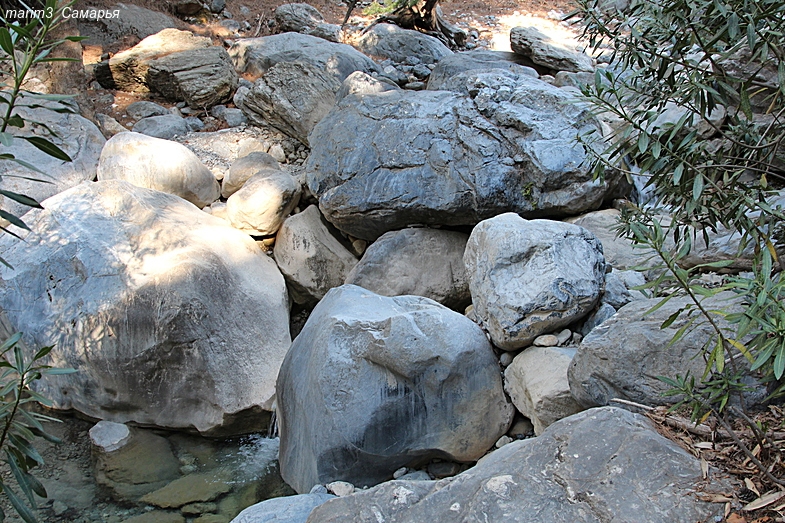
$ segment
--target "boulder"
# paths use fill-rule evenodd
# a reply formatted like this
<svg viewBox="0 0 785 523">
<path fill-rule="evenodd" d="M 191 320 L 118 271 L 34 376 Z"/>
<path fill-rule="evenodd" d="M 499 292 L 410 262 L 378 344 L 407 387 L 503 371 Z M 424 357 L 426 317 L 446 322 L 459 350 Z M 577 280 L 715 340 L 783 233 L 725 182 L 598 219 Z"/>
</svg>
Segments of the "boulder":
<svg viewBox="0 0 785 523">
<path fill-rule="evenodd" d="M 74 409 L 92 418 L 177 429 L 194 429 L 207 434 L 233 433 L 264 429 L 274 402 L 276 376 L 290 342 L 288 304 L 284 281 L 272 260 L 262 253 L 251 238 L 175 196 L 114 180 L 82 184 L 45 201 L 45 210 L 28 213 L 29 231 L 22 242 L 7 235 L 0 240 L 0 255 L 17 269 L 0 269 L 0 301 L 3 336 L 23 330 L 27 347 L 55 346 L 46 363 L 78 370 L 72 374 L 45 376 L 35 387 L 59 409 Z"/>
<path fill-rule="evenodd" d="M 124 180 L 140 187 L 144 187 L 177 195 L 200 208 L 208 205 L 219 198 L 219 186 L 213 175 L 188 148 L 178 143 L 136 133 L 120 133 L 109 140 L 103 148 L 98 165 L 98 180 Z"/>
<path fill-rule="evenodd" d="M 618 269 L 631 269 L 656 263 L 658 259 L 654 251 L 644 246 L 636 246 L 626 237 L 617 237 L 616 229 L 621 212 L 615 209 L 604 209 L 564 220 L 590 230 L 599 238 L 603 245 L 606 259 L 611 266 Z M 685 268 L 690 268 L 700 264 L 729 260 L 733 260 L 732 264 L 725 268 L 729 270 L 751 270 L 754 253 L 752 244 L 746 244 L 742 250 L 741 235 L 718 224 L 717 231 L 708 231 L 709 244 L 705 243 L 702 232 L 697 230 L 690 253 L 680 260 L 680 265 Z M 666 248 L 672 248 L 673 244 L 672 236 L 666 238 Z M 659 216 L 661 223 L 666 226 L 670 218 Z"/>
<path fill-rule="evenodd" d="M 42 172 L 37 172 L 11 160 L 0 160 L 0 189 L 26 195 L 40 201 L 84 182 L 95 179 L 98 160 L 106 140 L 97 126 L 85 118 L 76 114 L 58 113 L 43 107 L 39 108 L 17 107 L 14 112 L 27 120 L 23 129 L 9 126 L 7 132 L 15 137 L 11 145 L 3 145 L 0 149 L 1 154 L 9 154 L 32 165 Z M 47 138 L 68 154 L 73 162 L 64 162 L 43 152 L 28 142 L 18 138 L 24 136 L 48 137 L 44 125 L 58 134 Z M 10 199 L 0 199 L 4 211 L 20 216 L 31 209 Z M 46 103 L 47 107 L 62 108 L 62 106 Z M 7 106 L 0 103 L 0 111 L 5 111 Z M 32 178 L 43 181 L 36 181 L 25 178 Z M 22 99 L 26 103 L 32 101 Z"/>
<path fill-rule="evenodd" d="M 126 132 L 128 129 L 118 122 L 117 120 L 110 116 L 102 113 L 94 113 L 95 120 L 104 137 L 109 138 L 121 132 Z"/>
<path fill-rule="evenodd" d="M 130 428 L 125 425 L 108 421 L 101 421 L 90 429 L 89 433 L 92 444 L 92 455 L 94 462 L 94 473 L 96 483 L 107 490 L 115 500 L 123 502 L 134 501 L 144 495 L 163 487 L 169 482 L 180 476 L 180 464 L 166 439 L 147 430 L 136 428 Z M 155 455 L 155 459 L 148 458 Z"/>
<path fill-rule="evenodd" d="M 131 92 L 147 92 L 151 90 L 148 81 L 148 70 L 152 61 L 174 53 L 192 50 L 210 48 L 212 44 L 209 38 L 196 36 L 189 32 L 175 29 L 165 29 L 155 34 L 147 37 L 130 49 L 117 53 L 109 59 L 97 64 L 95 71 L 96 80 L 106 89 L 115 89 Z"/>
<path fill-rule="evenodd" d="M 177 13 L 184 16 L 193 16 L 200 12 L 204 8 L 204 4 L 198 0 L 174 0 L 174 8 Z"/>
<path fill-rule="evenodd" d="M 278 418 L 281 437 L 280 460 L 282 478 L 298 492 L 309 492 L 313 485 L 341 479 L 361 488 L 387 480 L 402 466 L 426 463 L 434 457 L 469 463 L 480 458 L 510 426 L 513 410 L 503 391 L 498 362 L 482 330 L 467 318 L 428 299 L 414 296 L 383 297 L 356 286 L 347 285 L 331 290 L 315 308 L 288 353 L 277 381 Z"/>
<path fill-rule="evenodd" d="M 147 83 L 151 89 L 161 94 L 168 100 L 173 102 L 184 101 L 193 109 L 205 110 L 230 99 L 238 84 L 238 78 L 228 54 L 224 48 L 215 46 L 178 52 L 150 61 L 147 75 Z"/>
<path fill-rule="evenodd" d="M 342 35 L 342 29 L 340 25 L 327 23 L 321 23 L 306 34 L 317 37 L 336 43 L 341 43 Z"/>
<path fill-rule="evenodd" d="M 393 24 L 382 23 L 374 25 L 356 43 L 357 48 L 365 54 L 382 60 L 389 59 L 394 62 L 401 63 L 405 62 L 407 58 L 413 56 L 418 58 L 422 63 L 433 64 L 445 57 L 453 54 L 448 47 L 436 38 L 414 30 L 405 29 Z"/>
<path fill-rule="evenodd" d="M 301 304 L 314 304 L 323 298 L 330 289 L 342 285 L 352 269 L 357 263 L 357 259 L 337 238 L 315 205 L 311 205 L 304 211 L 286 219 L 276 237 L 274 257 L 289 286 L 293 300 Z"/>
<path fill-rule="evenodd" d="M 284 171 L 272 169 L 262 169 L 247 180 L 243 187 L 230 196 L 227 201 L 227 218 L 233 227 L 252 235 L 263 236 L 273 235 L 277 232 L 283 222 L 296 206 L 300 199 L 301 187 L 291 175 Z"/>
<path fill-rule="evenodd" d="M 169 483 L 163 487 L 142 497 L 140 501 L 146 504 L 164 508 L 179 508 L 192 503 L 208 502 L 218 498 L 232 489 L 231 485 L 222 477 L 214 472 L 208 473 L 193 473 L 179 478 Z"/>
<path fill-rule="evenodd" d="M 424 228 L 412 228 L 399 231 L 392 231 L 384 234 L 366 250 L 361 260 L 348 275 L 345 283 L 357 285 L 384 296 L 414 295 L 427 297 L 456 310 L 462 310 L 471 300 L 463 257 L 468 235 L 463 233 Z"/>
<path fill-rule="evenodd" d="M 317 506 L 335 497 L 330 494 L 316 494 L 304 494 L 271 499 L 258 503 L 247 508 L 231 521 L 231 523 L 304 523 L 313 509 Z"/>
<path fill-rule="evenodd" d="M 617 237 L 615 229 L 619 224 L 620 211 L 616 209 L 604 209 L 587 213 L 579 216 L 566 219 L 565 222 L 575 224 L 592 232 L 601 241 L 606 262 L 614 268 L 623 270 L 630 269 L 643 264 L 655 253 L 641 246 L 637 247 L 629 240 L 623 237 Z"/>
<path fill-rule="evenodd" d="M 244 113 L 250 121 L 262 126 L 271 126 L 307 145 L 309 144 L 308 135 L 317 123 L 328 113 L 335 103 L 335 96 L 341 84 L 330 74 L 315 66 L 305 62 L 284 62 L 273 65 L 254 84 L 252 88 L 243 87 L 238 90 L 233 101 Z"/>
<path fill-rule="evenodd" d="M 646 281 L 642 273 L 635 271 L 621 271 L 614 268 L 611 272 L 606 274 L 606 280 L 605 287 L 601 302 L 608 304 L 617 310 L 632 301 L 647 298 L 640 290 L 630 290 L 629 287 L 633 287 L 645 285 Z"/>
<path fill-rule="evenodd" d="M 392 481 L 348 497 L 333 499 L 313 510 L 307 521 L 311 523 L 336 523 L 350 521 L 357 523 L 420 523 L 428 521 L 481 521 L 522 523 L 534 520 L 552 523 L 583 523 L 640 521 L 643 514 L 648 523 L 713 521 L 715 516 L 722 518 L 723 504 L 701 501 L 707 486 L 702 479 L 701 462 L 674 443 L 660 435 L 645 417 L 618 408 L 601 408 L 580 413 L 553 424 L 539 437 L 513 442 L 495 451 L 469 470 L 447 480 L 418 482 Z M 708 491 L 718 493 L 730 488 L 729 481 L 714 478 Z"/>
<path fill-rule="evenodd" d="M 171 140 L 179 136 L 183 136 L 187 134 L 191 131 L 187 120 L 180 116 L 172 114 L 154 116 L 144 118 L 135 123 L 132 128 L 133 132 L 165 140 Z"/>
<path fill-rule="evenodd" d="M 428 82 L 428 90 L 442 90 L 449 80 L 456 75 L 470 71 L 506 70 L 516 74 L 523 74 L 538 78 L 538 74 L 535 70 L 520 63 L 520 57 L 514 53 L 509 52 L 482 50 L 473 50 L 471 51 L 451 54 L 442 58 L 431 72 Z"/>
<path fill-rule="evenodd" d="M 581 106 L 571 103 L 570 95 L 544 82 L 525 75 L 507 76 L 493 72 L 475 72 L 471 97 L 443 91 L 396 91 L 345 98 L 316 126 L 309 137 L 311 152 L 306 163 L 307 183 L 326 218 L 338 228 L 358 238 L 373 240 L 385 232 L 414 224 L 437 225 L 469 225 L 510 210 L 532 218 L 580 213 L 600 205 L 609 187 L 603 182 L 594 180 L 587 166 L 585 149 L 574 141 L 576 133 L 596 128 L 596 122 Z"/>
<path fill-rule="evenodd" d="M 655 299 L 633 301 L 623 307 L 613 316 L 592 330 L 583 340 L 570 366 L 568 376 L 573 397 L 584 407 L 607 405 L 611 399 L 618 398 L 649 405 L 656 405 L 675 402 L 674 398 L 661 395 L 672 387 L 658 379 L 659 375 L 671 378 L 690 374 L 698 379 L 703 375 L 705 364 L 704 359 L 698 356 L 714 331 L 705 323 L 696 322 L 676 343 L 670 344 L 673 337 L 689 320 L 683 314 L 667 328 L 661 329 L 663 322 L 690 302 L 688 298 L 674 298 L 655 311 L 645 314 L 661 300 Z M 707 309 L 739 309 L 740 302 L 727 292 L 703 301 Z M 732 326 L 718 316 L 713 316 L 722 328 L 732 329 Z"/>
<path fill-rule="evenodd" d="M 572 397 L 567 376 L 568 369 L 575 352 L 575 348 L 551 347 L 541 347 L 535 346 L 522 351 L 505 370 L 505 390 L 518 411 L 531 420 L 536 435 L 540 435 L 549 426 L 553 423 L 583 410 L 582 406 Z"/>
<path fill-rule="evenodd" d="M 142 39 L 168 28 L 174 28 L 176 24 L 175 19 L 161 12 L 155 11 L 131 4 L 119 3 L 106 9 L 114 14 L 115 9 L 120 11 L 119 16 L 114 16 L 110 18 L 105 17 L 96 19 L 84 18 L 75 18 L 80 36 L 88 36 L 92 45 L 110 44 L 130 35 Z"/>
<path fill-rule="evenodd" d="M 133 102 L 126 107 L 126 113 L 132 118 L 137 121 L 147 117 L 167 115 L 171 114 L 168 109 L 156 103 L 142 100 L 142 101 Z"/>
<path fill-rule="evenodd" d="M 552 43 L 552 39 L 542 33 L 535 27 L 514 27 L 510 33 L 512 51 L 528 58 L 535 64 L 557 71 L 567 71 L 571 72 L 590 71 L 594 70 L 592 58 L 584 53 L 570 48 L 567 45 Z"/>
<path fill-rule="evenodd" d="M 495 345 L 506 350 L 515 350 L 529 345 L 538 335 L 552 332 L 581 318 L 590 312 L 597 303 L 604 285 L 605 265 L 600 241 L 586 229 L 561 222 L 545 220 L 526 220 L 512 213 L 507 213 L 482 222 L 475 227 L 468 241 L 464 258 L 476 317 L 487 329 Z"/>
<path fill-rule="evenodd" d="M 274 65 L 280 62 L 305 62 L 332 76 L 340 83 L 354 71 L 362 71 L 369 74 L 380 69 L 372 60 L 349 45 L 330 42 L 318 37 L 296 33 L 286 33 L 264 37 L 239 39 L 228 49 L 236 68 L 239 73 L 258 78 Z"/>
<path fill-rule="evenodd" d="M 228 198 L 237 191 L 255 174 L 261 170 L 280 170 L 280 166 L 276 160 L 266 152 L 258 151 L 254 151 L 234 161 L 222 181 L 221 196 L 224 198 Z"/>
<path fill-rule="evenodd" d="M 309 33 L 325 21 L 321 13 L 314 7 L 308 4 L 302 3 L 292 3 L 280 5 L 274 10 L 274 16 L 277 28 L 281 32 Z"/>
<path fill-rule="evenodd" d="M 401 90 L 396 84 L 375 78 L 361 71 L 355 71 L 344 80 L 336 95 L 336 103 L 349 95 L 361 95 L 375 93 L 379 93 L 394 90 Z"/>
</svg>

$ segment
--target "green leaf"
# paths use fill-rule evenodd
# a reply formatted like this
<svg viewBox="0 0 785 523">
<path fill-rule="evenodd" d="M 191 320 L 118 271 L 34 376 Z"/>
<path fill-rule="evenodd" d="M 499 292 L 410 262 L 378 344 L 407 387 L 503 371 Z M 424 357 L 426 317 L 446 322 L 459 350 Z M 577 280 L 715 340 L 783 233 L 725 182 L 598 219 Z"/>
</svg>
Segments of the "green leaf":
<svg viewBox="0 0 785 523">
<path fill-rule="evenodd" d="M 27 523 L 37 523 L 37 519 L 30 509 L 24 503 L 7 485 L 3 483 L 2 488 L 6 496 L 9 500 L 14 508 L 22 519 Z"/>
<path fill-rule="evenodd" d="M 13 115 L 9 117 L 7 121 L 7 125 L 18 128 L 22 128 L 26 125 L 22 117 L 18 115 Z"/>
<path fill-rule="evenodd" d="M 54 347 L 53 345 L 49 346 L 46 346 L 41 348 L 35 355 L 33 359 L 34 361 L 42 358 L 49 354 Z"/>
<path fill-rule="evenodd" d="M 6 451 L 7 459 L 6 461 L 11 469 L 17 483 L 33 508 L 36 508 L 34 493 L 27 479 L 28 473 L 22 470 L 19 465 L 16 458 L 13 453 Z"/>
<path fill-rule="evenodd" d="M 773 366 L 773 371 L 776 379 L 780 379 L 785 371 L 785 347 L 780 347 L 776 354 Z"/>
<path fill-rule="evenodd" d="M 14 48 L 11 36 L 7 28 L 5 27 L 0 27 L 0 47 L 6 54 L 10 56 L 14 56 Z"/>
<path fill-rule="evenodd" d="M 702 173 L 697 173 L 693 183 L 692 192 L 693 200 L 699 200 L 704 188 L 704 179 Z"/>
<path fill-rule="evenodd" d="M 0 347 L 0 354 L 3 354 L 18 343 L 22 339 L 23 333 L 21 332 L 17 332 L 4 341 Z"/>
<path fill-rule="evenodd" d="M 0 210 L 0 217 L 6 220 L 12 224 L 18 227 L 26 230 L 30 230 L 28 226 L 18 217 L 6 211 Z"/>
<path fill-rule="evenodd" d="M 652 313 L 654 312 L 663 306 L 675 296 L 673 295 L 669 295 L 664 298 L 643 314 L 643 317 L 647 316 Z"/>
<path fill-rule="evenodd" d="M 48 368 L 42 370 L 42 373 L 48 375 L 59 375 L 72 374 L 78 372 L 76 369 L 70 368 Z"/>
<path fill-rule="evenodd" d="M 22 137 L 37 148 L 47 154 L 55 158 L 68 162 L 72 161 L 69 155 L 50 141 L 39 137 Z"/>
<path fill-rule="evenodd" d="M 24 195 L 10 191 L 0 189 L 0 194 L 10 199 L 26 206 L 34 208 L 43 209 L 43 207 L 34 199 L 25 195 Z"/>
<path fill-rule="evenodd" d="M 31 446 L 29 442 L 13 434 L 9 434 L 8 437 L 13 446 L 25 455 L 40 465 L 44 463 L 43 459 L 35 448 Z"/>
<path fill-rule="evenodd" d="M 680 308 L 669 316 L 665 321 L 661 324 L 660 329 L 665 329 L 669 327 L 682 313 L 684 310 L 684 308 Z"/>
</svg>

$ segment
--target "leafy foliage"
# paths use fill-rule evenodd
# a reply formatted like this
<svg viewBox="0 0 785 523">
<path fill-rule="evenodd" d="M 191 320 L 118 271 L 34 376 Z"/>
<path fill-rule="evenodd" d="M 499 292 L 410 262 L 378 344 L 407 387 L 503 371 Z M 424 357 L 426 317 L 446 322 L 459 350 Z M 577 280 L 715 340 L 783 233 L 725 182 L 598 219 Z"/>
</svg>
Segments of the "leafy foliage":
<svg viewBox="0 0 785 523">
<path fill-rule="evenodd" d="M 68 369 L 58 369 L 39 363 L 51 351 L 52 347 L 43 347 L 28 361 L 20 342 L 23 333 L 15 333 L 0 346 L 0 450 L 21 494 L 6 481 L 0 479 L 0 487 L 13 508 L 26 523 L 35 523 L 36 496 L 47 497 L 43 486 L 29 471 L 44 461 L 32 444 L 37 437 L 55 442 L 59 441 L 45 432 L 42 422 L 58 420 L 26 409 L 24 405 L 34 402 L 50 406 L 48 400 L 31 389 L 30 384 L 48 374 L 61 374 L 75 371 Z M 48 138 L 57 134 L 41 122 L 30 121 L 17 111 L 22 107 L 31 109 L 42 108 L 63 113 L 74 112 L 67 102 L 71 97 L 36 93 L 25 90 L 23 85 L 32 67 L 43 63 L 68 60 L 51 56 L 52 50 L 66 40 L 79 41 L 82 37 L 68 37 L 64 39 L 50 39 L 49 35 L 62 20 L 57 0 L 46 0 L 44 7 L 45 18 L 31 18 L 23 23 L 6 19 L 4 12 L 0 14 L 0 129 L 0 146 L 9 147 L 17 140 L 24 140 L 48 155 L 63 161 L 71 161 L 70 156 Z M 40 208 L 40 204 L 31 197 L 0 188 L 0 195 L 29 207 Z M 34 172 L 45 174 L 32 164 L 0 149 L 0 159 L 14 162 Z M 6 210 L 0 209 L 0 218 L 19 228 L 29 229 L 23 220 Z M 47 138 L 20 133 L 28 123 L 47 131 Z M 16 232 L 0 224 L 0 230 L 17 237 Z M 0 508 L 0 523 L 6 516 Z M 18 128 L 20 132 L 11 133 L 9 128 Z M 27 178 L 43 182 L 41 178 Z M 1 257 L 0 262 L 10 267 Z"/>
<path fill-rule="evenodd" d="M 647 177 L 646 186 L 654 192 L 659 208 L 632 206 L 624 213 L 619 232 L 652 249 L 659 261 L 651 287 L 663 296 L 660 306 L 676 295 L 689 296 L 691 304 L 664 322 L 668 326 L 680 316 L 688 319 L 676 337 L 700 323 L 711 325 L 715 336 L 701 350 L 706 363 L 704 376 L 663 377 L 683 403 L 690 404 L 694 421 L 714 415 L 724 424 L 732 397 L 743 407 L 744 375 L 757 370 L 770 381 L 772 395 L 785 393 L 785 284 L 778 273 L 785 265 L 777 239 L 783 216 L 774 186 L 782 186 L 785 155 L 785 4 L 779 0 L 634 0 L 622 9 L 603 0 L 579 0 L 586 35 L 594 49 L 611 55 L 609 67 L 597 71 L 593 83 L 582 88 L 583 96 L 612 129 L 608 136 L 585 135 L 581 137 L 594 157 L 595 174 L 602 177 L 609 168 Z M 741 250 L 751 245 L 754 256 L 752 276 L 735 277 L 719 288 L 709 289 L 697 282 L 698 271 L 723 269 L 722 264 L 685 269 L 682 261 L 698 241 L 708 242 L 708 233 L 722 227 L 737 231 L 742 237 Z M 744 310 L 732 313 L 704 308 L 705 298 L 729 289 L 744 297 Z M 732 333 L 716 319 L 722 317 L 736 327 Z M 670 216 L 665 225 L 660 215 Z"/>
<path fill-rule="evenodd" d="M 51 407 L 49 400 L 30 389 L 30 384 L 45 375 L 61 374 L 75 372 L 70 369 L 53 368 L 39 362 L 53 350 L 51 346 L 43 347 L 28 361 L 25 356 L 25 352 L 20 344 L 22 333 L 16 333 L 0 345 L 0 399 L 0 447 L 5 455 L 4 460 L 8 465 L 23 496 L 18 495 L 7 483 L 0 479 L 0 487 L 20 517 L 27 523 L 33 523 L 37 521 L 32 509 L 36 508 L 35 495 L 46 498 L 47 494 L 45 488 L 29 471 L 36 466 L 43 464 L 43 459 L 33 446 L 32 442 L 39 437 L 56 443 L 60 441 L 45 432 L 42 422 L 59 420 L 22 408 L 26 404 L 34 402 Z M 6 517 L 0 508 L 0 522 Z"/>
<path fill-rule="evenodd" d="M 54 48 L 66 41 L 80 41 L 83 37 L 67 37 L 63 39 L 50 39 L 50 34 L 62 21 L 60 8 L 56 0 L 47 0 L 42 11 L 51 15 L 42 19 L 33 17 L 24 22 L 5 19 L 5 13 L 0 13 L 0 96 L 0 145 L 8 148 L 17 140 L 24 140 L 48 155 L 63 161 L 71 161 L 70 156 L 49 139 L 43 137 L 11 132 L 9 128 L 22 129 L 29 123 L 44 129 L 50 137 L 57 136 L 55 132 L 43 123 L 28 120 L 17 112 L 22 107 L 30 109 L 43 108 L 62 113 L 70 113 L 74 111 L 68 104 L 69 96 L 35 93 L 22 88 L 31 69 L 36 65 L 58 61 L 66 61 L 71 59 L 54 57 L 51 54 Z M 40 175 L 46 175 L 38 167 L 0 148 L 0 160 L 12 161 Z M 0 195 L 26 206 L 40 208 L 38 202 L 28 196 L 5 190 L 0 190 Z M 29 229 L 22 219 L 5 210 L 0 209 L 0 218 L 22 229 Z M 16 236 L 14 231 L 0 224 L 0 231 Z M 46 183 L 43 178 L 27 177 L 30 179 Z M 9 265 L 4 259 L 0 258 L 0 264 Z"/>
</svg>

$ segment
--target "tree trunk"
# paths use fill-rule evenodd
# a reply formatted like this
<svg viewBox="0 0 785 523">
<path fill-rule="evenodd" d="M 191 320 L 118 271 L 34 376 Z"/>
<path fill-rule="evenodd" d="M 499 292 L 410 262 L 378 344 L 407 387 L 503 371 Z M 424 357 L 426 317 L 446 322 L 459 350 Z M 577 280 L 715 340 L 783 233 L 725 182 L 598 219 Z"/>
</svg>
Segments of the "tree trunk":
<svg viewBox="0 0 785 523">
<path fill-rule="evenodd" d="M 406 29 L 416 30 L 435 37 L 451 48 L 462 47 L 466 44 L 467 33 L 446 20 L 441 9 L 438 4 L 439 0 L 426 0 L 424 4 L 411 6 L 403 5 L 399 7 L 389 15 L 383 16 L 372 23 L 364 32 L 379 23 L 392 23 Z M 354 8 L 357 0 L 352 0 L 344 20 L 345 24 Z"/>
</svg>

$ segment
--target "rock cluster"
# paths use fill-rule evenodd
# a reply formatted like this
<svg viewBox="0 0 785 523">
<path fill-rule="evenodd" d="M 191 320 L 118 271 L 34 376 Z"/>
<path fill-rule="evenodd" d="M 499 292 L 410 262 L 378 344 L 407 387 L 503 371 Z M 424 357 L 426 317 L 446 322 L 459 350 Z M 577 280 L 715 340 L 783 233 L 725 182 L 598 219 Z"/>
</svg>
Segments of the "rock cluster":
<svg viewBox="0 0 785 523">
<path fill-rule="evenodd" d="M 0 267 L 0 325 L 3 335 L 22 330 L 27 347 L 54 345 L 50 362 L 79 372 L 45 377 L 36 387 L 58 407 L 101 420 L 92 430 L 97 479 L 110 495 L 157 507 L 135 521 L 185 521 L 229 492 L 229 474 L 215 481 L 177 457 L 164 439 L 123 423 L 222 435 L 265 429 L 275 410 L 280 432 L 280 474 L 300 495 L 261 503 L 242 512 L 234 522 L 279 521 L 435 521 L 460 520 L 527 521 L 611 521 L 704 521 L 718 511 L 695 496 L 701 463 L 658 434 L 644 418 L 609 406 L 614 398 L 649 404 L 662 403 L 659 376 L 702 372 L 703 362 L 694 357 L 710 334 L 701 326 L 669 345 L 678 320 L 663 332 L 659 325 L 686 303 L 675 299 L 659 309 L 637 289 L 649 275 L 633 270 L 644 255 L 611 230 L 620 212 L 602 207 L 619 196 L 617 179 L 595 180 L 576 134 L 603 131 L 605 126 L 574 98 L 574 86 L 594 70 L 592 58 L 574 48 L 557 48 L 530 27 L 511 31 L 512 52 L 453 52 L 432 36 L 378 23 L 352 46 L 337 41 L 345 34 L 305 3 L 278 6 L 274 21 L 281 34 L 227 41 L 228 52 L 208 39 L 167 26 L 165 18 L 145 18 L 134 31 L 142 41 L 95 66 L 95 78 L 106 88 L 158 93 L 175 107 L 142 101 L 128 105 L 125 116 L 100 116 L 101 130 L 82 117 L 32 108 L 25 116 L 55 128 L 74 162 L 66 165 L 31 155 L 56 181 L 34 196 L 49 199 L 25 217 L 31 231 L 0 238 L 0 256 L 16 268 Z M 740 244 L 732 232 L 719 230 L 684 263 L 689 265 L 733 257 Z M 220 0 L 209 3 L 179 2 L 173 11 L 190 16 L 207 8 L 231 20 Z M 132 465 L 149 448 L 161 455 L 154 467 Z M 750 256 L 741 254 L 732 269 L 748 269 Z M 13 155 L 34 153 L 17 139 Z M 2 189 L 23 190 L 3 176 Z M 715 306 L 739 306 L 733 299 Z"/>
</svg>

